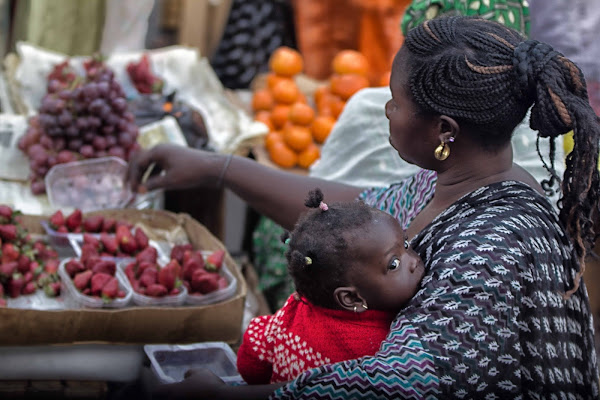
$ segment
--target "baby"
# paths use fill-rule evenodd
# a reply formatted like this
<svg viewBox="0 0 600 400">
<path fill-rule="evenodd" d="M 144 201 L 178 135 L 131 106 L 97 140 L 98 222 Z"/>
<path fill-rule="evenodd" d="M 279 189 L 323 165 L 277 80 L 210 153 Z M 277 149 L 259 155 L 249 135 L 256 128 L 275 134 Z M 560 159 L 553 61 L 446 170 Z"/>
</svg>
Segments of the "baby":
<svg viewBox="0 0 600 400">
<path fill-rule="evenodd" d="M 289 245 L 286 255 L 289 270 L 297 290 L 275 314 L 253 318 L 246 331 L 237 358 L 238 371 L 248 384 L 276 383 L 291 380 L 304 371 L 318 366 L 375 354 L 389 331 L 390 324 L 397 314 L 418 290 L 425 268 L 419 256 L 410 248 L 398 221 L 385 212 L 370 207 L 359 201 L 329 205 L 323 202 L 323 193 L 318 189 L 311 191 L 305 205 L 313 209 L 303 215 L 286 241 Z"/>
</svg>

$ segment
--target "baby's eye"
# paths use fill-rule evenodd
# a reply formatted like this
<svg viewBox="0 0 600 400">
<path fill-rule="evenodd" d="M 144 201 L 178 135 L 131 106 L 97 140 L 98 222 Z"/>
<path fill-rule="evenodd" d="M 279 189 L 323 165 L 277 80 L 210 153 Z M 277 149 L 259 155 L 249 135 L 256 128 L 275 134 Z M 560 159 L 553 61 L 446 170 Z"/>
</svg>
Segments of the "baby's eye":
<svg viewBox="0 0 600 400">
<path fill-rule="evenodd" d="M 388 267 L 389 270 L 395 270 L 399 268 L 400 266 L 400 259 L 396 258 L 394 258 L 391 262 L 389 266 Z"/>
</svg>

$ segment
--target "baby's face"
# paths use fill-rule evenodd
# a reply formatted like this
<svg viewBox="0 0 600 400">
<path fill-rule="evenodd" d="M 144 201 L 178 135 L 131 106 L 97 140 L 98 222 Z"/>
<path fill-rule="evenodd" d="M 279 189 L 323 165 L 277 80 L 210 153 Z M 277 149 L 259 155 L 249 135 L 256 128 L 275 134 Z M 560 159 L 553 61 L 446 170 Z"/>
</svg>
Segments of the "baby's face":
<svg viewBox="0 0 600 400">
<path fill-rule="evenodd" d="M 357 288 L 360 295 L 364 297 L 370 309 L 390 311 L 398 311 L 411 299 L 418 289 L 425 272 L 424 265 L 419 256 L 411 249 L 405 249 L 404 245 L 405 235 L 397 220 L 387 214 L 380 212 L 365 234 L 353 241 L 356 250 L 355 254 L 363 255 L 354 267 L 350 275 L 351 283 Z"/>
</svg>

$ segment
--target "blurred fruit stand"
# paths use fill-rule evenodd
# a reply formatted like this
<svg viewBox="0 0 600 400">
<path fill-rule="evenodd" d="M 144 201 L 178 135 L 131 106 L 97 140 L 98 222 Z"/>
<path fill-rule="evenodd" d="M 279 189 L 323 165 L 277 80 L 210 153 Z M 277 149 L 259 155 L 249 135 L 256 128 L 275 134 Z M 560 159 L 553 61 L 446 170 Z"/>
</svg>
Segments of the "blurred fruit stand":
<svg viewBox="0 0 600 400">
<path fill-rule="evenodd" d="M 226 153 L 246 155 L 268 130 L 232 101 L 205 60 L 194 48 L 176 47 L 97 58 L 69 57 L 19 42 L 16 53 L 6 56 L 0 76 L 0 205 L 10 205 L 11 212 L 0 218 L 0 238 L 3 248 L 0 272 L 0 306 L 1 368 L 0 396 L 22 392 L 21 380 L 31 389 L 32 381 L 66 389 L 63 381 L 128 382 L 140 378 L 145 357 L 142 345 L 150 343 L 238 342 L 241 332 L 247 285 L 238 265 L 223 246 L 223 190 L 204 191 L 154 192 L 142 195 L 127 194 L 122 171 L 115 175 L 120 180 L 88 179 L 94 172 L 111 173 L 108 167 L 76 171 L 76 178 L 61 172 L 62 187 L 53 178 L 59 169 L 112 159 L 125 163 L 132 151 L 165 142 Z M 103 185 L 100 192 L 90 192 L 88 185 Z M 111 211 L 98 204 L 103 194 Z M 64 198 L 69 190 L 81 197 Z M 155 271 L 142 279 L 141 271 Z M 185 245 L 186 257 L 177 249 Z M 213 259 L 220 254 L 217 268 Z M 99 253 L 89 253 L 94 245 Z"/>
</svg>

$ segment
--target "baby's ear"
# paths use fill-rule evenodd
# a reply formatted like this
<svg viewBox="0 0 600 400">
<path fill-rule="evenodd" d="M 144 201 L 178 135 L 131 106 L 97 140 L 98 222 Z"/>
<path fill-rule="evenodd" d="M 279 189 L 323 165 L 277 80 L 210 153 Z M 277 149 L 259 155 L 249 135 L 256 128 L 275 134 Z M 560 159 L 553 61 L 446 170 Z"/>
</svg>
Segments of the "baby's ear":
<svg viewBox="0 0 600 400">
<path fill-rule="evenodd" d="M 358 292 L 358 290 L 353 286 L 349 286 L 347 287 L 339 287 L 334 290 L 334 297 L 337 304 L 343 309 L 348 311 L 357 312 L 363 312 L 365 309 L 362 307 L 365 302 Z"/>
</svg>

